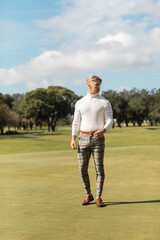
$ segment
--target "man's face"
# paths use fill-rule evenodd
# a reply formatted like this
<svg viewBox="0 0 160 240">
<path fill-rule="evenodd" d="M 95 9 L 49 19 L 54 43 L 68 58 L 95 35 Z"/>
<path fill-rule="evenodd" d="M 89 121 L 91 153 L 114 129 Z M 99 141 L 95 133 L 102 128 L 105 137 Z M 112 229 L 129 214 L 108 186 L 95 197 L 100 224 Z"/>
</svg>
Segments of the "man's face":
<svg viewBox="0 0 160 240">
<path fill-rule="evenodd" d="M 98 80 L 93 79 L 91 80 L 87 83 L 87 84 L 89 91 L 90 94 L 95 94 L 99 93 L 100 89 L 101 82 Z"/>
</svg>

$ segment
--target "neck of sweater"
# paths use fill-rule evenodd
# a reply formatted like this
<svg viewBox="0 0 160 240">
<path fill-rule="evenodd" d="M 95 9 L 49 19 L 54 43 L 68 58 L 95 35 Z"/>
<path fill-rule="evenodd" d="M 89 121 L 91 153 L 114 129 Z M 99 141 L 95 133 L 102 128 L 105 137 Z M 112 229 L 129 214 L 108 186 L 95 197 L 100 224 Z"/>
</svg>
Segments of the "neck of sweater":
<svg viewBox="0 0 160 240">
<path fill-rule="evenodd" d="M 94 94 L 90 94 L 88 91 L 87 95 L 90 99 L 94 98 L 98 96 L 98 93 Z"/>
</svg>

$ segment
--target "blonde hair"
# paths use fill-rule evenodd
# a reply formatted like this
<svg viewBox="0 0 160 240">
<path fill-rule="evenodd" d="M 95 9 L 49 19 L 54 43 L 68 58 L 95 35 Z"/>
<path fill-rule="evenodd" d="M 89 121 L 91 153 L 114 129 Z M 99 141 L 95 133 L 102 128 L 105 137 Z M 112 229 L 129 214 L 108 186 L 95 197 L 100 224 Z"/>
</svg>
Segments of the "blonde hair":
<svg viewBox="0 0 160 240">
<path fill-rule="evenodd" d="M 102 79 L 95 75 L 92 75 L 88 77 L 86 81 L 87 81 L 87 83 L 91 81 L 92 80 L 97 80 L 101 82 L 99 83 L 102 83 Z"/>
</svg>

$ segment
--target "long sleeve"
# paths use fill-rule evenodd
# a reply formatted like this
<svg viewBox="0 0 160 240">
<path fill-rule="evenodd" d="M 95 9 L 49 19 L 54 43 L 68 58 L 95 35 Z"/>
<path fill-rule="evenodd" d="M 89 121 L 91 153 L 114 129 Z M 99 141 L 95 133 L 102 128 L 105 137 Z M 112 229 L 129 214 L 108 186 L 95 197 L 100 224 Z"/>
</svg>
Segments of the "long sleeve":
<svg viewBox="0 0 160 240">
<path fill-rule="evenodd" d="M 113 113 L 111 105 L 109 101 L 108 100 L 107 106 L 105 108 L 105 124 L 104 128 L 107 130 L 108 130 L 112 127 L 113 121 Z"/>
<path fill-rule="evenodd" d="M 75 108 L 74 117 L 72 125 L 72 135 L 78 136 L 77 135 L 78 133 L 80 128 L 81 118 L 81 114 L 79 110 L 78 109 L 77 103 L 76 102 Z"/>
</svg>

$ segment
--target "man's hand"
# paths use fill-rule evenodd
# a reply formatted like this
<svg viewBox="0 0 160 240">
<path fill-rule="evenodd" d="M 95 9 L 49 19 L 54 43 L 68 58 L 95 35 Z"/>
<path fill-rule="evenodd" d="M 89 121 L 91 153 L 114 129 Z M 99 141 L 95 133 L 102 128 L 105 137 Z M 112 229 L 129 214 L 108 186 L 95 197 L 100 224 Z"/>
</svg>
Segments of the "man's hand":
<svg viewBox="0 0 160 240">
<path fill-rule="evenodd" d="M 71 143 L 71 147 L 73 150 L 77 148 L 76 143 L 76 136 L 73 135 L 72 138 Z"/>
<path fill-rule="evenodd" d="M 94 133 L 94 136 L 97 138 L 101 138 L 106 131 L 106 129 L 102 129 L 97 131 Z"/>
</svg>

